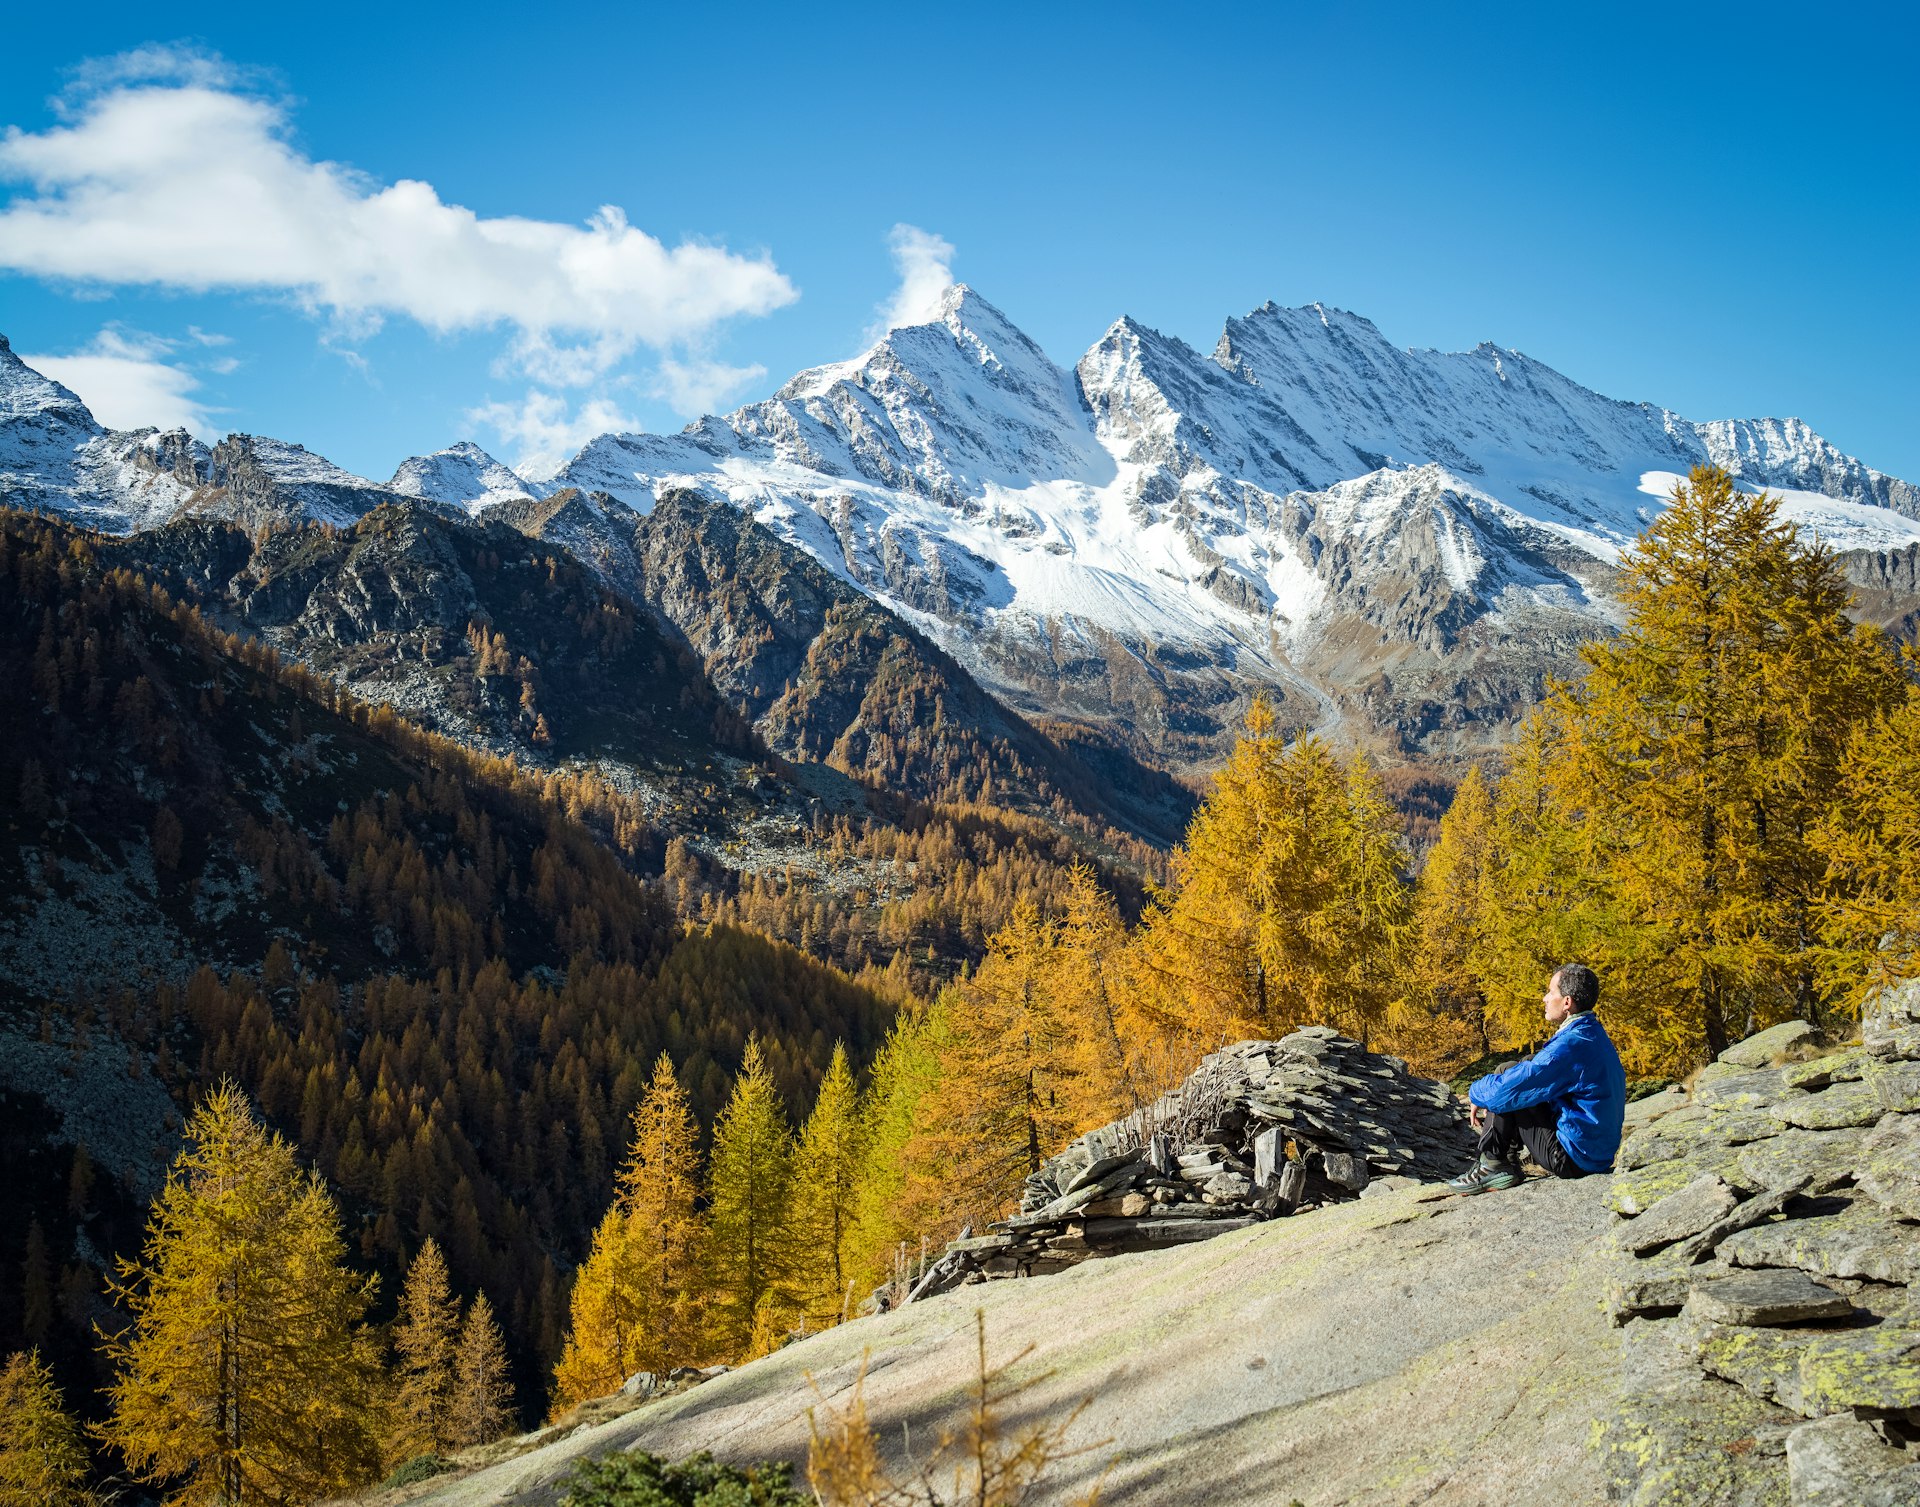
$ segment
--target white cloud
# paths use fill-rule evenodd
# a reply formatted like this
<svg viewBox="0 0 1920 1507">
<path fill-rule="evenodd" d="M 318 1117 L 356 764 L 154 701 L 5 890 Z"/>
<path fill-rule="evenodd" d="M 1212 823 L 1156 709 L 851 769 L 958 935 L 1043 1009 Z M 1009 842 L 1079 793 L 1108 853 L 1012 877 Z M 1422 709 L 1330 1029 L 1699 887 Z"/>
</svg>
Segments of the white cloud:
<svg viewBox="0 0 1920 1507">
<path fill-rule="evenodd" d="M 879 310 L 878 324 L 870 334 L 874 339 L 888 330 L 938 320 L 942 297 L 954 282 L 950 265 L 956 253 L 952 243 L 937 235 L 904 223 L 895 225 L 887 240 L 901 281 L 891 300 Z"/>
<path fill-rule="evenodd" d="M 411 179 L 383 185 L 343 164 L 312 160 L 291 143 L 286 105 L 245 90 L 246 81 L 219 59 L 175 49 L 145 49 L 90 69 L 64 107 L 68 123 L 38 133 L 9 128 L 0 140 L 0 178 L 27 185 L 0 210 L 0 268 L 89 286 L 130 284 L 191 291 L 236 290 L 287 295 L 352 336 L 366 336 L 388 317 L 407 317 L 436 332 L 509 327 L 518 364 L 541 382 L 573 384 L 590 382 L 642 345 L 667 350 L 701 339 L 728 317 L 765 314 L 794 300 L 797 291 L 766 254 L 748 256 L 689 240 L 671 248 L 632 225 L 618 206 L 602 206 L 583 226 L 508 216 L 487 218 L 442 200 L 431 184 Z"/>
<path fill-rule="evenodd" d="M 738 367 L 707 359 L 691 358 L 684 362 L 669 357 L 661 360 L 652 389 L 653 395 L 662 399 L 682 418 L 693 418 L 719 411 L 726 399 L 766 376 L 766 367 L 760 364 Z"/>
<path fill-rule="evenodd" d="M 24 354 L 20 358 L 28 365 L 68 387 L 83 400 L 99 422 L 112 429 L 185 428 L 206 440 L 218 439 L 218 431 L 203 400 L 194 395 L 201 380 L 191 368 L 163 359 L 175 349 L 173 342 L 120 326 L 102 328 L 89 347 L 68 355 Z"/>
<path fill-rule="evenodd" d="M 575 411 L 563 396 L 533 388 L 520 403 L 491 402 L 467 411 L 468 424 L 485 427 L 516 448 L 511 464 L 529 478 L 547 478 L 589 440 L 605 433 L 636 431 L 640 423 L 607 398 L 588 399 Z"/>
</svg>

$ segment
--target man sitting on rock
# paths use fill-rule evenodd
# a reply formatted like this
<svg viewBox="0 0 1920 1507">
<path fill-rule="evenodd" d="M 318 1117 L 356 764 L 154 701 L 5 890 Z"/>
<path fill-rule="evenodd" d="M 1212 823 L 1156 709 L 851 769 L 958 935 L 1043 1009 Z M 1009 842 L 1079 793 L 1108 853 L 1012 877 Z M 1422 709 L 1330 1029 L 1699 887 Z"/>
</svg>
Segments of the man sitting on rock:
<svg viewBox="0 0 1920 1507">
<path fill-rule="evenodd" d="M 1447 1186 L 1466 1195 L 1513 1187 L 1524 1180 L 1519 1158 L 1522 1146 L 1540 1166 L 1557 1177 L 1570 1179 L 1610 1170 L 1621 1139 L 1626 1100 L 1624 1072 L 1617 1052 L 1595 1012 L 1599 990 L 1597 975 L 1583 964 L 1566 964 L 1550 977 L 1542 1000 L 1545 1019 L 1559 1028 L 1538 1054 L 1476 1081 L 1469 1090 L 1470 1121 L 1480 1132 L 1478 1163 Z"/>
</svg>

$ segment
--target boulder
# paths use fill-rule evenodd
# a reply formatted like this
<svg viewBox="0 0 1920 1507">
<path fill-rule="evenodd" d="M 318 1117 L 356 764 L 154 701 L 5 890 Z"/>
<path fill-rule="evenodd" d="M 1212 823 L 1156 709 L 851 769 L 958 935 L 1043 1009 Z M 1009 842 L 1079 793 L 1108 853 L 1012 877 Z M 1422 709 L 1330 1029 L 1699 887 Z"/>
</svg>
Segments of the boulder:
<svg viewBox="0 0 1920 1507">
<path fill-rule="evenodd" d="M 1621 1248 L 1638 1254 L 1652 1251 L 1698 1233 L 1732 1210 L 1739 1200 L 1732 1188 L 1717 1174 L 1705 1173 L 1655 1203 L 1621 1229 L 1615 1239 Z"/>
<path fill-rule="evenodd" d="M 1873 1426 L 1848 1412 L 1804 1423 L 1790 1430 L 1785 1439 L 1792 1507 L 1897 1507 L 1909 1507 L 1920 1500 L 1920 1457 L 1889 1444 Z"/>
<path fill-rule="evenodd" d="M 1802 1020 L 1794 1020 L 1763 1030 L 1733 1045 L 1721 1053 L 1717 1060 L 1721 1063 L 1748 1069 L 1766 1068 L 1797 1048 L 1816 1042 L 1819 1034 L 1812 1025 Z"/>
<path fill-rule="evenodd" d="M 1724 1325 L 1779 1327 L 1847 1317 L 1853 1310 L 1849 1298 L 1800 1271 L 1767 1269 L 1694 1278 L 1686 1305 L 1687 1316 Z"/>
</svg>

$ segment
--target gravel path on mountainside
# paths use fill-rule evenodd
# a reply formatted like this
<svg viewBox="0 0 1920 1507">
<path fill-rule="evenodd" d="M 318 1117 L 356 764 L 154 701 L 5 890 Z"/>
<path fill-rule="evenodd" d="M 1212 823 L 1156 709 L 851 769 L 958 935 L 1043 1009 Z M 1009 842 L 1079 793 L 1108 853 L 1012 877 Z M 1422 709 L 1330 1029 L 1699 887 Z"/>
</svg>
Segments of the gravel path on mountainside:
<svg viewBox="0 0 1920 1507">
<path fill-rule="evenodd" d="M 708 1448 L 724 1459 L 805 1458 L 813 1380 L 830 1403 L 843 1399 L 868 1351 L 867 1410 L 884 1446 L 898 1447 L 904 1424 L 920 1455 L 959 1405 L 974 1368 L 974 1312 L 983 1311 L 993 1357 L 1033 1344 L 1023 1374 L 1053 1373 L 1026 1395 L 1025 1406 L 1058 1417 L 1090 1396 L 1071 1442 L 1104 1445 L 1064 1469 L 1047 1501 L 1067 1502 L 1104 1468 L 1106 1504 L 1405 1504 L 1580 1507 L 1605 1500 L 1599 1462 L 1587 1446 L 1593 1421 L 1607 1411 L 1622 1374 L 1621 1341 L 1600 1310 L 1593 1239 L 1607 1226 L 1605 1177 L 1570 1183 L 1539 1180 L 1505 1194 L 1435 1201 L 1433 1188 L 1410 1188 L 1163 1252 L 1096 1260 L 1047 1278 L 990 1282 L 814 1337 L 708 1383 L 455 1482 L 415 1500 L 443 1507 L 554 1503 L 575 1459 L 638 1446 L 673 1458 Z"/>
</svg>

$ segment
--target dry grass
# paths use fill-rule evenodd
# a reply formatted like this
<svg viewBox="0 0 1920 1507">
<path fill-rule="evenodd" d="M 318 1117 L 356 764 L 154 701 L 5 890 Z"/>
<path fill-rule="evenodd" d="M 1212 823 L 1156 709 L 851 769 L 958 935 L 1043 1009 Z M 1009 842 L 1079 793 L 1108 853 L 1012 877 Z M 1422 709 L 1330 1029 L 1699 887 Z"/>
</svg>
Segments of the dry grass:
<svg viewBox="0 0 1920 1507">
<path fill-rule="evenodd" d="M 1052 1373 L 1015 1381 L 1009 1375 L 1033 1349 L 1031 1345 L 999 1364 L 989 1364 L 983 1314 L 976 1310 L 977 1374 L 962 1421 L 943 1432 L 931 1455 L 896 1474 L 883 1459 L 865 1408 L 865 1363 L 848 1402 L 836 1411 L 822 1402 L 809 1412 L 811 1485 L 822 1507 L 1023 1507 L 1057 1464 L 1101 1448 L 1108 1442 L 1068 1448 L 1066 1438 L 1092 1399 L 1085 1399 L 1062 1418 L 1010 1430 L 1004 1419 L 1020 1398 Z M 1099 1481 L 1075 1502 L 1075 1507 L 1098 1507 Z"/>
</svg>

